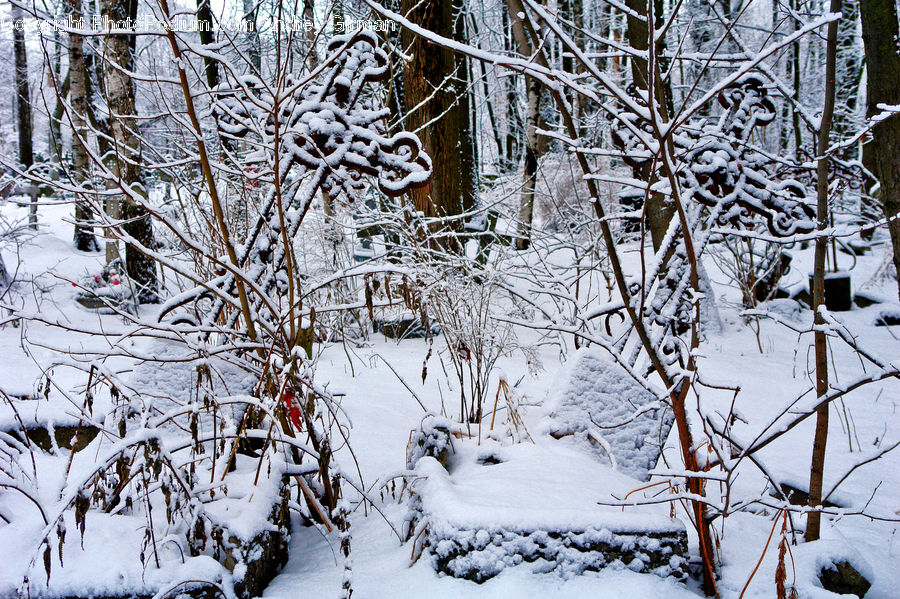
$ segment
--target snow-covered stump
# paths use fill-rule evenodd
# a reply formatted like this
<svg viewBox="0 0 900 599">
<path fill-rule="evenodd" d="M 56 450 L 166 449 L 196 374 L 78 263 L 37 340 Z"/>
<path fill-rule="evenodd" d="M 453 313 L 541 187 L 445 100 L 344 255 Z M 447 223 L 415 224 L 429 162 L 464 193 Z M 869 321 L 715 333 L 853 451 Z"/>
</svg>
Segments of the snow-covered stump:
<svg viewBox="0 0 900 599">
<path fill-rule="evenodd" d="M 411 486 L 408 537 L 415 546 L 412 553 L 427 552 L 436 572 L 481 583 L 508 567 L 524 565 L 536 572 L 552 572 L 565 577 L 606 568 L 625 569 L 683 580 L 687 577 L 688 538 L 684 523 L 668 516 L 666 505 L 648 505 L 623 508 L 600 505 L 617 497 L 635 499 L 641 482 L 620 473 L 583 452 L 547 437 L 538 437 L 536 444 L 524 443 L 508 445 L 489 439 L 478 440 L 453 437 L 454 425 L 439 418 L 426 418 L 419 430 L 414 432 L 407 453 L 407 466 L 417 474 Z"/>
<path fill-rule="evenodd" d="M 249 499 L 231 500 L 225 497 L 207 506 L 208 521 L 202 532 L 194 530 L 191 540 L 191 551 L 193 555 L 209 554 L 232 574 L 235 594 L 240 598 L 258 597 L 287 562 L 290 535 L 289 494 L 290 484 L 287 476 L 281 476 L 279 485 L 275 478 L 257 485 L 258 492 L 248 488 L 252 495 Z"/>
</svg>

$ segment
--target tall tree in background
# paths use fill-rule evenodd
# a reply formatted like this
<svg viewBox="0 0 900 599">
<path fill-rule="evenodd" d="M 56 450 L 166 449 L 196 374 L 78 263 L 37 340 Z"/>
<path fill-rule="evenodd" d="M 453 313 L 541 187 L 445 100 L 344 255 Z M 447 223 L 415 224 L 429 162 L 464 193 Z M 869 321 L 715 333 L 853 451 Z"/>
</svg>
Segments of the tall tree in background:
<svg viewBox="0 0 900 599">
<path fill-rule="evenodd" d="M 48 160 L 53 164 L 52 177 L 57 178 L 59 174 L 59 167 L 62 162 L 62 155 L 60 121 L 60 117 L 62 113 L 62 107 L 65 96 L 57 94 L 55 100 L 55 109 L 49 120 L 48 133 Z M 61 80 L 61 58 L 62 52 L 61 35 L 59 29 L 55 29 L 53 33 L 53 51 L 51 59 L 51 68 L 47 70 L 48 90 L 53 90 L 55 83 Z"/>
<path fill-rule="evenodd" d="M 900 56 L 896 41 L 900 36 L 897 7 L 894 0 L 866 0 L 860 2 L 860 13 L 867 66 L 867 113 L 870 117 L 880 112 L 878 104 L 900 105 Z M 878 122 L 872 130 L 872 139 L 864 152 L 867 164 L 880 182 L 880 198 L 885 218 L 896 217 L 900 211 L 900 117 L 894 116 Z M 898 295 L 900 295 L 900 218 L 896 218 L 888 224 L 893 248 L 893 262 L 898 275 Z"/>
<path fill-rule="evenodd" d="M 782 147 L 786 151 L 789 146 L 790 132 L 793 131 L 794 158 L 800 161 L 800 152 L 803 145 L 803 130 L 801 126 L 799 110 L 801 87 L 801 50 L 800 41 L 796 40 L 790 47 L 790 59 L 785 61 L 787 74 L 792 79 L 792 102 L 786 102 L 785 106 L 790 111 L 791 127 L 785 127 L 782 131 Z M 799 0 L 789 0 L 789 15 L 790 33 L 796 32 L 799 27 L 799 22 L 794 16 L 799 9 Z"/>
<path fill-rule="evenodd" d="M 72 174 L 76 183 L 84 185 L 89 178 L 89 159 L 86 145 L 88 137 L 87 116 L 88 104 L 87 97 L 88 75 L 84 59 L 83 44 L 83 36 L 69 32 L 68 56 L 69 60 L 69 100 L 72 132 Z M 100 249 L 93 232 L 91 212 L 83 202 L 75 202 L 75 219 L 74 246 L 80 251 L 96 251 Z M 82 0 L 67 0 L 68 12 L 74 21 L 82 16 Z"/>
<path fill-rule="evenodd" d="M 244 12 L 243 18 L 249 22 L 249 27 L 248 34 L 250 63 L 255 70 L 259 72 L 261 68 L 261 42 L 258 27 L 257 12 L 258 14 L 258 6 L 256 0 L 242 0 L 242 5 Z"/>
<path fill-rule="evenodd" d="M 625 5 L 642 18 L 628 13 L 626 35 L 629 46 L 639 52 L 646 53 L 649 49 L 650 26 L 649 21 L 651 12 L 647 0 L 627 0 Z M 654 250 L 658 250 L 661 246 L 670 222 L 675 212 L 674 206 L 666 205 L 663 194 L 648 193 L 646 200 L 645 214 Z M 646 95 L 651 87 L 654 91 L 655 100 L 659 106 L 670 106 L 670 95 L 661 81 L 654 81 L 651 86 L 648 60 L 635 56 L 630 57 L 632 80 L 637 91 Z M 656 180 L 652 160 L 641 167 L 640 179 L 650 185 Z M 655 22 L 661 20 L 663 5 L 662 0 L 651 0 L 654 4 Z M 663 43 L 658 39 L 656 56 L 662 56 Z"/>
<path fill-rule="evenodd" d="M 571 37 L 583 48 L 585 44 L 583 31 L 584 27 L 584 8 L 581 0 L 558 0 L 560 23 Z M 584 124 L 580 122 L 584 112 L 584 99 L 582 95 L 567 90 L 566 95 L 572 105 L 573 117 L 576 121 L 579 131 L 579 135 L 585 135 Z M 583 72 L 583 65 L 568 53 L 563 52 L 561 60 L 563 70 L 568 73 L 575 74 Z"/>
<path fill-rule="evenodd" d="M 21 167 L 26 169 L 32 166 L 34 161 L 32 139 L 33 128 L 32 121 L 32 110 L 28 77 L 27 54 L 23 28 L 13 27 L 16 100 L 16 109 L 17 117 L 16 122 L 18 137 L 18 160 Z M 12 2 L 10 12 L 13 21 L 23 20 L 23 12 L 17 4 Z M 33 201 L 29 209 L 29 222 L 36 228 L 36 205 Z"/>
<path fill-rule="evenodd" d="M 32 124 L 32 110 L 28 77 L 27 53 L 23 30 L 17 27 L 13 28 L 15 77 L 17 116 L 16 122 L 18 137 L 18 159 L 21 166 L 27 168 L 33 165 Z M 12 21 L 18 21 L 23 19 L 23 12 L 17 4 L 12 3 L 10 8 Z"/>
<path fill-rule="evenodd" d="M 859 12 L 860 0 L 842 0 L 842 17 L 838 25 L 838 37 L 836 93 L 834 126 L 835 142 L 845 141 L 852 137 L 862 124 L 859 115 L 859 97 L 863 73 L 863 54 L 859 28 Z M 857 159 L 859 152 L 858 144 L 853 144 L 839 150 L 838 157 L 847 160 Z"/>
<path fill-rule="evenodd" d="M 467 92 L 469 82 L 462 78 L 468 73 L 461 65 L 453 52 L 404 30 L 401 34 L 401 42 L 410 57 L 403 70 L 403 84 L 406 118 L 406 128 L 417 133 L 433 163 L 433 176 L 428 186 L 410 192 L 416 210 L 428 216 L 444 217 L 458 215 L 474 207 L 474 160 L 463 155 L 472 152 L 468 105 L 459 98 Z M 456 34 L 453 0 L 437 0 L 422 2 L 415 0 L 401 0 L 401 12 L 423 27 L 444 37 L 453 38 Z M 454 222 L 449 225 L 455 229 L 462 229 L 462 222 Z"/>
<path fill-rule="evenodd" d="M 478 155 L 475 140 L 476 126 L 473 77 L 470 59 L 463 55 L 456 55 L 456 88 L 459 114 L 458 114 L 460 129 L 459 140 L 460 162 L 459 167 L 462 203 L 468 209 L 476 205 L 478 186 Z M 466 0 L 454 0 L 454 40 L 463 43 L 468 43 L 467 17 L 468 13 Z"/>
<path fill-rule="evenodd" d="M 196 16 L 198 24 L 198 30 L 201 43 L 210 50 L 215 41 L 215 35 L 213 31 L 213 17 L 211 7 L 210 0 L 198 0 L 197 5 Z M 219 72 L 218 61 L 210 56 L 203 56 L 205 74 L 207 83 L 210 89 L 215 88 L 219 82 Z"/>
<path fill-rule="evenodd" d="M 134 194 L 145 195 L 140 168 L 141 154 L 135 114 L 135 89 L 130 74 L 133 70 L 134 44 L 135 35 L 123 33 L 106 34 L 104 41 L 104 84 L 110 119 L 110 127 L 115 146 L 115 153 L 110 162 L 113 173 L 117 179 L 113 184 Z M 137 246 L 129 242 L 126 246 L 125 266 L 127 274 L 136 283 L 138 300 L 143 303 L 153 303 L 158 302 L 156 266 L 155 261 L 142 253 Z M 129 193 L 125 193 L 111 216 L 122 219 L 124 233 L 143 246 L 151 248 L 153 240 L 151 217 L 145 208 L 133 199 Z M 112 23 L 136 18 L 138 0 L 101 0 L 101 11 Z"/>
<path fill-rule="evenodd" d="M 547 146 L 546 140 L 538 135 L 538 130 L 546 128 L 542 117 L 541 104 L 542 86 L 536 78 L 528 77 L 525 81 L 526 90 L 525 149 L 523 183 L 520 197 L 518 249 L 526 249 L 530 244 L 534 207 L 534 192 L 539 161 Z M 508 0 L 509 17 L 513 36 L 519 55 L 528 58 L 533 54 L 532 35 L 534 30 L 527 17 L 521 0 Z"/>
<path fill-rule="evenodd" d="M 521 117 L 518 107 L 518 98 L 516 88 L 516 78 L 509 75 L 503 78 L 503 83 L 505 94 L 505 127 L 506 135 L 504 149 L 504 172 L 514 169 L 521 158 L 521 151 L 520 132 L 522 128 Z M 507 11 L 502 10 L 501 14 L 504 37 L 504 52 L 514 52 L 516 46 L 509 17 Z"/>
</svg>

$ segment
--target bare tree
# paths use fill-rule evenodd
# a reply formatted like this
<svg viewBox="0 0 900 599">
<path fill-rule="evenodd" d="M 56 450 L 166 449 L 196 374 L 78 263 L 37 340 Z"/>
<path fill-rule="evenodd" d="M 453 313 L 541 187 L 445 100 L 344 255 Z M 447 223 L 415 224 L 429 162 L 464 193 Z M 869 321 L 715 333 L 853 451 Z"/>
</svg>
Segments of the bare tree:
<svg viewBox="0 0 900 599">
<path fill-rule="evenodd" d="M 124 192 L 121 198 L 113 201 L 110 217 L 123 220 L 122 228 L 127 237 L 126 242 L 125 268 L 128 275 L 137 285 L 137 299 L 145 304 L 158 302 L 158 286 L 155 261 L 143 253 L 139 247 L 153 247 L 152 220 L 146 208 L 132 199 L 131 193 L 147 195 L 142 182 L 141 165 L 141 144 L 137 128 L 134 84 L 130 74 L 133 70 L 134 42 L 136 37 L 125 32 L 107 34 L 104 39 L 104 61 L 103 69 L 106 97 L 110 115 L 110 125 L 115 151 L 110 164 L 116 180 L 110 183 Z M 136 0 L 101 0 L 102 11 L 111 23 L 125 22 L 128 18 L 133 22 L 136 17 L 137 4 Z M 108 246 L 107 258 L 111 258 Z"/>
<path fill-rule="evenodd" d="M 212 51 L 211 47 L 215 41 L 213 16 L 211 7 L 210 0 L 198 0 L 197 5 L 196 16 L 198 24 L 198 30 L 201 43 L 206 46 Z M 219 66 L 217 61 L 209 55 L 204 55 L 203 60 L 206 79 L 208 85 L 212 90 L 219 82 Z"/>
<path fill-rule="evenodd" d="M 648 54 L 650 32 L 656 29 L 661 23 L 654 23 L 651 28 L 648 21 L 652 18 L 660 20 L 662 16 L 662 0 L 652 0 L 654 11 L 649 10 L 648 0 L 627 0 L 627 5 L 632 11 L 627 16 L 627 27 L 626 34 L 629 45 L 637 52 L 630 57 L 632 82 L 636 89 L 646 96 L 652 89 L 659 106 L 670 104 L 670 97 L 661 77 L 651 82 L 652 71 L 647 59 L 643 58 L 643 54 Z M 675 212 L 675 207 L 667 203 L 663 194 L 648 191 L 645 197 L 646 224 L 649 229 L 654 250 L 659 250 Z M 649 162 L 643 165 L 637 175 L 650 186 L 656 181 L 656 169 L 653 163 Z M 661 58 L 663 46 L 661 39 L 655 45 L 655 54 Z"/>
<path fill-rule="evenodd" d="M 517 241 L 517 249 L 526 249 L 530 243 L 534 209 L 534 194 L 539 161 L 547 146 L 546 140 L 538 135 L 538 130 L 546 128 L 541 111 L 542 84 L 535 78 L 526 78 L 525 83 L 526 92 L 525 143 L 523 178 L 519 211 L 519 233 Z M 528 18 L 520 0 L 508 0 L 507 4 L 512 33 L 519 54 L 523 56 L 532 56 L 534 52 L 531 40 L 526 32 L 524 20 Z"/>
<path fill-rule="evenodd" d="M 87 88 L 88 74 L 85 65 L 83 47 L 83 36 L 70 31 L 68 48 L 69 68 L 69 90 L 70 121 L 72 132 L 72 173 L 75 183 L 83 185 L 89 181 L 89 160 L 87 148 L 88 138 L 87 114 L 88 108 Z M 99 245 L 93 233 L 92 214 L 86 202 L 76 201 L 75 212 L 74 246 L 80 251 L 99 251 Z M 67 0 L 68 11 L 72 18 L 77 20 L 82 17 L 82 0 Z"/>
<path fill-rule="evenodd" d="M 18 137 L 18 162 L 22 168 L 27 169 L 32 166 L 34 160 L 32 136 L 33 132 L 32 110 L 28 77 L 27 53 L 23 28 L 13 28 L 15 75 L 17 127 Z M 10 6 L 12 20 L 23 20 L 23 12 L 20 6 L 12 2 Z M 29 209 L 31 225 L 36 227 L 36 214 L 37 206 L 34 202 L 34 194 L 32 194 L 32 202 Z"/>
<path fill-rule="evenodd" d="M 258 28 L 257 11 L 257 2 L 254 0 L 242 0 L 242 5 L 244 12 L 243 18 L 249 22 L 249 49 L 250 65 L 259 73 L 261 66 L 261 42 Z"/>
<path fill-rule="evenodd" d="M 829 159 L 828 152 L 835 105 L 836 83 L 836 61 L 838 37 L 838 21 L 833 21 L 828 25 L 826 48 L 826 65 L 824 106 L 818 136 L 817 150 L 820 155 L 817 166 L 817 227 L 820 232 L 829 226 Z M 816 394 L 821 398 L 828 394 L 828 351 L 826 334 L 822 327 L 826 324 L 823 314 L 825 295 L 824 283 L 828 237 L 819 235 L 815 242 L 813 300 L 814 317 L 816 328 L 814 335 Z M 821 505 L 826 444 L 828 435 L 829 407 L 825 404 L 816 409 L 816 425 L 810 471 L 809 494 L 809 505 L 814 509 L 809 513 L 805 538 L 809 541 L 818 540 L 820 532 L 821 513 L 815 509 Z M 841 12 L 841 0 L 831 0 L 830 13 Z"/>
</svg>

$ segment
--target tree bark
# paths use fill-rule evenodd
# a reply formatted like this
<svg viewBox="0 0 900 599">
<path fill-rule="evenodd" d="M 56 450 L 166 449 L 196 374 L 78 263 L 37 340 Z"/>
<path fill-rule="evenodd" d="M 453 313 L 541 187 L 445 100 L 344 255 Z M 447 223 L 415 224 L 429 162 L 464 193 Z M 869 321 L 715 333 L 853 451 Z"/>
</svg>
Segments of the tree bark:
<svg viewBox="0 0 900 599">
<path fill-rule="evenodd" d="M 433 163 L 433 174 L 429 185 L 409 192 L 416 210 L 429 217 L 453 217 L 474 207 L 475 199 L 470 186 L 475 178 L 471 144 L 464 141 L 464 133 L 468 128 L 469 115 L 466 103 L 460 99 L 466 92 L 469 82 L 459 77 L 457 60 L 452 51 L 404 30 L 401 33 L 401 43 L 411 57 L 403 69 L 403 88 L 406 107 L 406 126 L 417 133 Z M 425 2 L 414 0 L 401 0 L 401 11 L 422 27 L 448 38 L 454 38 L 454 13 L 452 0 L 436 0 Z M 456 219 L 447 224 L 451 230 L 462 231 L 463 223 Z"/>
<path fill-rule="evenodd" d="M 667 205 L 662 194 L 651 193 L 647 198 L 645 209 L 647 227 L 650 231 L 654 251 L 659 250 L 665 237 L 666 232 L 675 212 L 674 206 Z M 639 19 L 628 14 L 626 37 L 630 47 L 641 52 L 647 52 L 649 48 L 650 27 L 648 21 L 650 12 L 646 0 L 627 0 L 626 5 L 638 14 L 647 16 Z M 655 100 L 659 105 L 669 106 L 670 102 L 664 86 L 658 80 L 651 87 L 648 62 L 640 58 L 630 57 L 632 80 L 636 89 L 642 91 L 646 94 L 653 87 Z M 652 161 L 648 161 L 639 171 L 639 179 L 651 186 L 656 180 Z M 661 3 L 655 0 L 656 17 L 661 17 Z M 661 55 L 662 45 L 657 46 L 657 55 Z"/>
<path fill-rule="evenodd" d="M 109 34 L 104 39 L 104 84 L 110 116 L 110 128 L 115 144 L 115 154 L 111 159 L 113 173 L 118 179 L 117 185 L 146 197 L 140 173 L 141 152 L 135 115 L 135 91 L 133 81 L 128 74 L 133 68 L 133 35 L 123 34 Z M 154 303 L 159 301 L 155 261 L 141 252 L 134 243 L 126 243 L 125 271 L 136 287 L 137 299 L 142 303 Z M 127 194 L 123 194 L 120 204 L 120 217 L 123 221 L 122 230 L 143 247 L 153 247 L 152 220 L 146 209 Z M 101 10 L 112 22 L 136 18 L 137 1 L 133 0 L 101 0 Z"/>
<path fill-rule="evenodd" d="M 201 43 L 210 50 L 215 41 L 215 36 L 213 30 L 213 18 L 211 7 L 210 0 L 198 0 L 197 5 L 196 16 L 198 24 L 199 35 Z M 206 79 L 209 88 L 213 89 L 219 84 L 219 72 L 217 60 L 204 55 L 203 59 Z"/>
<path fill-rule="evenodd" d="M 68 49 L 69 67 L 69 97 L 72 131 L 72 172 L 75 182 L 83 186 L 89 186 L 89 158 L 86 146 L 88 133 L 87 120 L 87 79 L 83 49 L 83 36 L 70 32 Z M 74 246 L 81 251 L 99 251 L 99 245 L 94 235 L 91 211 L 84 201 L 75 200 L 75 213 Z M 82 0 L 67 0 L 69 14 L 75 22 L 82 18 Z"/>
<path fill-rule="evenodd" d="M 257 9 L 255 0 L 242 0 L 244 13 L 244 18 L 250 22 L 248 34 L 250 63 L 258 74 L 261 68 L 261 46 L 257 20 Z"/>
<path fill-rule="evenodd" d="M 33 165 L 32 126 L 32 110 L 28 77 L 27 53 L 23 30 L 14 27 L 13 36 L 17 116 L 16 120 L 18 137 L 18 161 L 22 167 L 27 168 Z M 13 3 L 10 7 L 11 17 L 15 22 L 24 18 L 21 8 Z"/>
<path fill-rule="evenodd" d="M 824 106 L 818 135 L 817 152 L 820 156 L 817 166 L 817 229 L 821 232 L 829 226 L 828 190 L 829 186 L 828 165 L 829 157 L 826 153 L 829 146 L 835 103 L 837 42 L 838 38 L 838 22 L 828 24 L 826 48 L 826 71 L 824 91 Z M 821 398 L 827 394 L 828 384 L 827 341 L 823 328 L 826 323 L 821 313 L 824 306 L 824 289 L 826 254 L 828 238 L 821 235 L 815 241 L 813 300 L 815 330 L 814 337 L 817 397 Z M 828 403 L 817 409 L 809 487 L 809 506 L 816 509 L 820 506 L 822 499 L 824 464 L 829 422 Z M 805 538 L 807 542 L 816 540 L 820 537 L 821 511 L 809 511 Z M 836 13 L 841 11 L 841 0 L 831 0 L 829 12 Z"/>
<path fill-rule="evenodd" d="M 16 121 L 18 137 L 18 160 L 21 167 L 27 169 L 32 166 L 34 161 L 32 139 L 33 132 L 32 113 L 28 76 L 27 53 L 23 30 L 15 27 L 13 33 L 14 58 L 15 72 L 14 77 L 16 92 Z M 32 228 L 37 228 L 37 193 L 30 191 L 29 222 Z M 20 8 L 15 4 L 10 4 L 10 17 L 15 21 L 23 19 L 23 14 Z"/>
<path fill-rule="evenodd" d="M 900 35 L 897 10 L 894 0 L 866 0 L 860 3 L 860 12 L 866 59 L 867 81 L 867 116 L 873 116 L 879 112 L 878 104 L 900 105 L 900 57 L 897 46 L 897 40 Z M 900 214 L 900 118 L 893 116 L 876 124 L 872 131 L 871 150 L 873 159 L 874 173 L 880 184 L 880 198 L 885 217 L 892 218 Z M 900 296 L 900 217 L 889 222 L 889 228 L 893 251 L 893 261 L 898 277 L 898 296 Z"/>
<path fill-rule="evenodd" d="M 48 161 L 53 164 L 51 172 L 51 178 L 58 179 L 62 162 L 61 134 L 60 119 L 56 114 L 60 113 L 64 97 L 55 96 L 55 106 L 53 114 L 49 115 L 48 138 Z M 59 29 L 54 29 L 54 49 L 52 59 L 52 68 L 47 71 L 47 89 L 52 91 L 55 87 L 55 82 L 61 81 L 61 35 Z"/>
<path fill-rule="evenodd" d="M 521 115 L 518 109 L 518 99 L 516 91 L 516 77 L 510 76 L 503 77 L 503 82 L 506 99 L 506 130 L 504 162 L 504 172 L 508 172 L 514 168 L 521 158 L 520 130 L 522 131 Z M 515 45 L 507 11 L 501 11 L 504 33 L 504 50 L 508 52 L 514 51 Z"/>
<path fill-rule="evenodd" d="M 537 79 L 529 77 L 525 79 L 527 105 L 525 123 L 525 150 L 523 180 L 520 200 L 518 237 L 516 243 L 517 249 L 526 249 L 530 246 L 534 207 L 534 194 L 539 160 L 547 146 L 539 137 L 537 132 L 539 128 L 546 128 L 541 115 L 541 102 L 542 86 Z M 518 53 L 525 58 L 531 57 L 533 48 L 520 15 L 526 15 L 521 0 L 508 0 L 507 5 L 511 27 Z"/>
<path fill-rule="evenodd" d="M 306 64 L 310 70 L 314 70 L 319 65 L 319 57 L 315 45 L 318 34 L 314 28 L 306 31 L 306 42 L 304 46 L 304 51 L 306 55 Z M 307 22 L 313 22 L 315 14 L 314 0 L 304 0 L 303 9 L 303 19 Z"/>
</svg>

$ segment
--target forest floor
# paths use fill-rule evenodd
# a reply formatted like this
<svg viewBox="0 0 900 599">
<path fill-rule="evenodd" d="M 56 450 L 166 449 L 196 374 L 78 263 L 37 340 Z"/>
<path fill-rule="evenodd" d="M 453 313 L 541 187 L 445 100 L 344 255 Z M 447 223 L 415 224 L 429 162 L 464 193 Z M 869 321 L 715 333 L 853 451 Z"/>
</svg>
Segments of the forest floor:
<svg viewBox="0 0 900 599">
<path fill-rule="evenodd" d="M 408 384 L 430 412 L 457 413 L 457 396 L 437 357 L 430 358 L 428 379 L 422 381 L 422 367 L 429 349 L 423 339 L 396 341 L 375 333 L 361 346 L 339 343 L 325 345 L 317 359 L 316 380 L 339 398 L 352 424 L 350 440 L 357 465 L 346 446 L 338 449 L 337 460 L 347 472 L 358 469 L 367 488 L 404 470 L 407 441 L 425 413 L 410 392 Z M 693 579 L 686 584 L 618 568 L 572 576 L 534 573 L 528 564 L 509 568 L 482 584 L 435 574 L 427 554 L 411 565 L 411 546 L 400 542 L 394 532 L 408 509 L 386 494 L 380 511 L 358 507 L 351 519 L 354 599 L 443 597 L 487 599 L 491 597 L 695 597 L 700 587 Z M 709 333 L 700 348 L 699 370 L 710 384 L 741 387 L 734 406 L 744 421 L 735 425 L 734 433 L 748 440 L 810 385 L 811 335 L 798 333 L 772 320 L 760 319 L 758 336 L 739 315 L 739 292 L 730 286 L 711 260 L 707 264 L 722 323 L 721 330 Z M 102 267 L 102 255 L 72 251 L 69 206 L 41 206 L 39 232 L 25 241 L 18 256 L 7 246 L 2 256 L 11 273 L 17 268 L 16 308 L 39 313 L 44 320 L 115 330 L 119 318 L 89 313 L 75 306 L 73 281 Z M 900 582 L 899 522 L 848 515 L 825 518 L 821 542 L 792 547 L 787 567 L 787 585 L 795 584 L 802 597 L 834 597 L 818 586 L 814 571 L 831 557 L 848 555 L 870 567 L 875 576 L 867 599 L 896 598 Z M 892 381 L 865 386 L 832 406 L 825 478 L 827 490 L 861 459 L 900 440 L 900 384 Z M 722 597 L 774 597 L 778 531 L 766 549 L 772 526 L 781 527 L 775 511 L 758 509 L 717 520 Z M 559 443 L 543 433 L 548 412 L 564 383 L 566 361 L 576 356 L 571 347 L 564 355 L 556 345 L 538 343 L 537 332 L 518 330 L 519 343 L 537 348 L 530 365 L 519 351 L 501 357 L 490 380 L 491 398 L 502 373 L 520 398 L 524 422 L 537 446 Z M 35 395 L 47 364 L 60 358 L 59 348 L 75 355 L 89 344 L 142 343 L 108 336 L 87 339 L 35 321 L 20 327 L 0 326 L 0 387 L 8 395 Z M 290 561 L 263 594 L 272 598 L 338 596 L 343 574 L 336 538 L 311 527 L 301 527 L 297 519 L 290 540 Z M 881 310 L 897 310 L 895 282 L 875 275 L 885 260 L 882 244 L 858 259 L 852 273 L 854 289 L 883 300 L 881 304 L 834 314 L 870 348 L 888 360 L 900 360 L 900 327 L 874 327 Z M 850 511 L 865 506 L 866 512 L 887 520 L 900 518 L 900 450 L 854 470 L 831 497 Z M 779 479 L 803 486 L 808 477 L 814 423 L 812 418 L 762 451 L 761 456 Z M 0 522 L 0 596 L 6 596 L 22 582 L 22 555 L 31 550 L 28 536 L 15 535 Z M 534 494 L 545 496 L 549 504 L 568 487 L 591 486 L 575 462 L 569 471 L 560 471 L 555 481 L 535 481 Z M 856 355 L 835 341 L 831 354 L 832 379 L 839 384 L 860 376 L 864 368 Z M 732 501 L 767 495 L 765 480 L 748 463 L 732 485 Z M 48 400 L 57 402 L 62 419 L 66 409 L 63 391 L 76 393 L 84 378 L 58 369 Z M 770 307 L 798 329 L 810 328 L 811 311 L 778 301 Z M 789 284 L 803 286 L 812 260 L 812 249 L 795 251 Z M 728 413 L 734 393 L 710 390 L 701 397 L 703 411 Z M 677 465 L 677 440 L 670 437 L 663 452 Z M 1 209 L 7 218 L 21 218 L 25 211 L 9 203 Z M 12 499 L 0 494 L 0 513 L 15 506 Z M 710 483 L 707 494 L 721 500 L 720 490 Z M 142 316 L 152 316 L 155 307 L 144 305 Z M 796 526 L 802 528 L 802 516 L 794 516 Z"/>
</svg>

